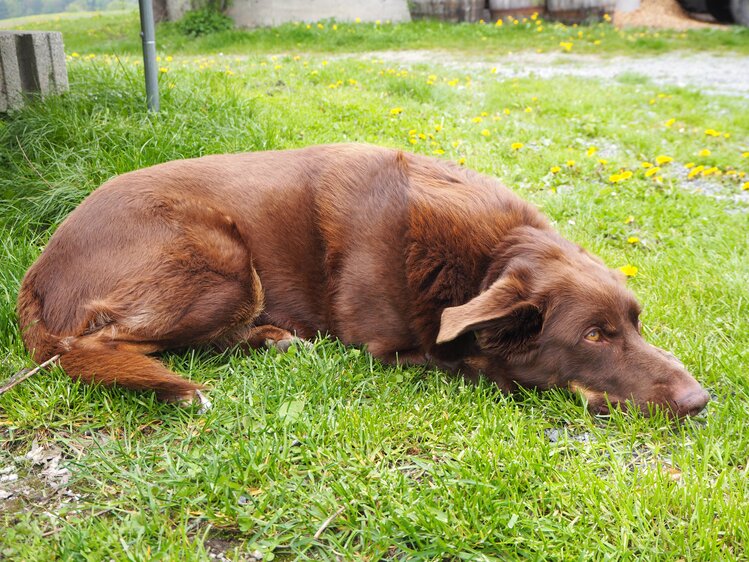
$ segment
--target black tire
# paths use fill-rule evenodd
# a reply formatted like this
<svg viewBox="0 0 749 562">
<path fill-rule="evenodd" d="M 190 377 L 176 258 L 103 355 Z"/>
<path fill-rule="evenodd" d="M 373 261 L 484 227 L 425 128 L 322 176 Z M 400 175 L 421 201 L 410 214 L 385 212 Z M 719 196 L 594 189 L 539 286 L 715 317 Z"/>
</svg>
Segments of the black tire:
<svg viewBox="0 0 749 562">
<path fill-rule="evenodd" d="M 707 10 L 718 22 L 725 23 L 733 23 L 734 21 L 730 6 L 731 0 L 707 0 Z"/>
<path fill-rule="evenodd" d="M 749 26 L 749 0 L 731 0 L 731 11 L 735 22 L 741 25 Z"/>
<path fill-rule="evenodd" d="M 677 0 L 681 6 L 686 12 L 695 13 L 707 13 L 707 0 Z"/>
</svg>

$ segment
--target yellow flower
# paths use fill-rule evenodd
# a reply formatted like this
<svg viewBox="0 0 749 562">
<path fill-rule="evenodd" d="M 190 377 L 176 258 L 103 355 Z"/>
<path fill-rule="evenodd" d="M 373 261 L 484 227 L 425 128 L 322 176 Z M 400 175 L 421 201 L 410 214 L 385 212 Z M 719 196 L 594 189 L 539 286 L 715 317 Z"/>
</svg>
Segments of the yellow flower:
<svg viewBox="0 0 749 562">
<path fill-rule="evenodd" d="M 318 23 L 317 26 L 318 29 L 324 29 L 324 25 L 320 23 Z"/>
<path fill-rule="evenodd" d="M 491 74 L 496 74 L 498 70 L 497 67 L 492 67 L 490 71 Z"/>
<path fill-rule="evenodd" d="M 72 52 L 74 53 L 71 53 L 71 55 L 73 58 L 77 58 L 80 57 L 80 54 L 76 52 Z"/>
<path fill-rule="evenodd" d="M 393 115 L 399 115 L 404 110 L 400 107 L 395 107 L 390 110 L 390 114 Z"/>
<path fill-rule="evenodd" d="M 642 162 L 641 163 L 641 167 L 646 169 L 654 167 L 653 166 L 653 164 L 649 162 L 644 162 L 646 161 Z"/>
<path fill-rule="evenodd" d="M 360 17 L 356 17 L 354 21 L 357 24 L 362 22 L 360 21 L 362 21 Z"/>
<path fill-rule="evenodd" d="M 169 69 L 165 67 L 160 67 L 159 70 L 160 73 L 167 73 Z"/>
<path fill-rule="evenodd" d="M 662 155 L 660 155 L 656 157 L 656 164 L 659 166 L 669 163 L 673 161 L 673 158 L 668 156 Z"/>
<path fill-rule="evenodd" d="M 700 165 L 695 167 L 691 169 L 687 177 L 688 179 L 692 179 L 698 175 L 704 170 L 704 166 Z"/>
<path fill-rule="evenodd" d="M 639 238 L 634 236 L 630 236 L 627 240 L 628 243 L 633 245 L 639 243 Z"/>
<path fill-rule="evenodd" d="M 509 108 L 505 108 L 503 111 L 504 114 L 506 115 L 510 115 L 511 112 Z"/>
<path fill-rule="evenodd" d="M 606 166 L 608 164 L 608 160 L 599 158 L 598 161 L 598 163 L 604 166 Z"/>
<path fill-rule="evenodd" d="M 721 171 L 716 167 L 712 167 L 705 169 L 702 171 L 702 175 L 706 177 L 712 175 L 721 175 Z"/>
<path fill-rule="evenodd" d="M 425 140 L 427 139 L 427 135 L 424 133 L 419 133 L 418 136 L 421 140 Z"/>
<path fill-rule="evenodd" d="M 440 132 L 443 128 L 444 127 L 440 124 L 436 124 L 435 127 L 434 126 L 436 132 Z"/>
<path fill-rule="evenodd" d="M 625 219 L 624 224 L 631 224 L 635 219 L 633 215 L 630 215 Z"/>
<path fill-rule="evenodd" d="M 743 152 L 741 155 L 742 158 L 749 158 L 749 151 L 745 151 L 747 152 Z"/>
<path fill-rule="evenodd" d="M 742 183 L 742 190 L 749 191 L 749 181 Z"/>
<path fill-rule="evenodd" d="M 536 21 L 539 15 L 538 12 L 534 12 L 530 17 L 531 20 Z"/>
<path fill-rule="evenodd" d="M 375 20 L 375 22 L 374 22 L 376 26 L 382 25 L 381 24 L 381 20 L 377 19 L 379 20 Z"/>
<path fill-rule="evenodd" d="M 417 144 L 418 141 L 414 138 L 409 138 L 409 143 L 413 145 Z"/>
<path fill-rule="evenodd" d="M 703 157 L 712 155 L 711 154 L 711 151 L 708 149 L 703 149 L 699 151 L 698 155 Z"/>
<path fill-rule="evenodd" d="M 489 130 L 487 129 L 483 129 L 481 132 L 482 135 L 486 137 L 490 136 L 491 134 Z"/>
<path fill-rule="evenodd" d="M 502 19 L 498 19 L 496 22 L 496 27 L 502 27 L 503 25 L 503 21 Z"/>
<path fill-rule="evenodd" d="M 618 183 L 626 180 L 633 176 L 633 172 L 626 170 L 619 173 L 611 175 L 609 178 L 609 182 L 614 183 Z"/>
<path fill-rule="evenodd" d="M 624 275 L 628 277 L 635 277 L 638 271 L 638 268 L 635 266 L 627 264 L 627 265 L 620 267 L 619 269 Z"/>
<path fill-rule="evenodd" d="M 332 28 L 333 30 L 337 30 L 338 28 L 337 24 L 333 24 Z"/>
<path fill-rule="evenodd" d="M 559 45 L 561 47 L 566 51 L 564 52 L 569 52 L 571 51 L 573 47 L 573 43 L 571 42 L 560 42 Z"/>
<path fill-rule="evenodd" d="M 524 146 L 524 144 L 519 142 L 516 142 L 511 144 L 511 149 L 516 151 L 522 149 Z"/>
<path fill-rule="evenodd" d="M 532 112 L 532 108 L 528 106 L 529 107 L 526 107 L 524 111 L 527 113 L 531 113 Z"/>
<path fill-rule="evenodd" d="M 660 171 L 660 167 L 655 166 L 657 167 L 652 167 L 645 172 L 645 177 L 650 177 L 656 174 Z"/>
<path fill-rule="evenodd" d="M 695 165 L 695 163 L 694 162 L 690 162 L 686 164 L 685 163 L 685 168 L 690 169 L 694 167 Z"/>
<path fill-rule="evenodd" d="M 167 61 L 165 62 L 171 62 L 173 61 L 173 57 L 171 56 L 167 56 L 165 60 Z"/>
<path fill-rule="evenodd" d="M 575 167 L 576 163 L 574 160 L 569 160 L 566 162 L 566 166 L 571 168 L 574 167 Z"/>
<path fill-rule="evenodd" d="M 711 136 L 713 137 L 717 137 L 721 136 L 721 133 L 718 131 L 714 129 L 706 129 L 705 131 L 705 135 Z"/>
<path fill-rule="evenodd" d="M 457 163 L 460 165 L 464 165 L 466 161 L 467 160 L 463 157 L 462 157 L 458 159 Z"/>
<path fill-rule="evenodd" d="M 676 121 L 675 118 L 672 118 L 670 119 L 663 124 L 667 127 L 671 127 L 675 122 Z"/>
<path fill-rule="evenodd" d="M 481 123 L 483 120 L 483 118 L 479 116 L 475 117 L 470 120 L 475 123 Z"/>
<path fill-rule="evenodd" d="M 437 155 L 441 155 L 445 153 L 446 152 L 442 149 L 440 148 L 433 150 L 433 154 Z"/>
<path fill-rule="evenodd" d="M 550 169 L 550 173 L 555 174 L 561 171 L 561 167 L 559 166 L 554 166 Z"/>
<path fill-rule="evenodd" d="M 587 150 L 586 154 L 587 156 L 591 156 L 595 154 L 596 153 L 598 149 L 594 146 L 590 146 Z"/>
</svg>

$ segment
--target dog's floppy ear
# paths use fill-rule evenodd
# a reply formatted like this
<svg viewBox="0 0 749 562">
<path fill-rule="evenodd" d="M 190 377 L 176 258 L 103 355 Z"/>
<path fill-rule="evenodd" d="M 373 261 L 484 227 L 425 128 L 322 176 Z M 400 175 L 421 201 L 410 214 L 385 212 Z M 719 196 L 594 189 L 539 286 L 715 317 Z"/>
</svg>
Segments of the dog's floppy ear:
<svg viewBox="0 0 749 562">
<path fill-rule="evenodd" d="M 519 323 L 525 323 L 532 318 L 538 319 L 530 324 L 540 324 L 540 312 L 537 306 L 526 300 L 522 285 L 517 278 L 509 276 L 499 279 L 486 290 L 465 304 L 444 309 L 442 314 L 439 333 L 436 340 L 437 345 L 448 342 L 469 331 L 476 330 L 506 318 L 508 326 Z"/>
</svg>

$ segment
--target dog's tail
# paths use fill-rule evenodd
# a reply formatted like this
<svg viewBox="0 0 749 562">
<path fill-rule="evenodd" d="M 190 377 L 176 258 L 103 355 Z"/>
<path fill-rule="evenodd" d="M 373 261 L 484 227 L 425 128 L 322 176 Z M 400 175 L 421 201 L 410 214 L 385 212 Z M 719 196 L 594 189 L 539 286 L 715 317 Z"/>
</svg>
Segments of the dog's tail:
<svg viewBox="0 0 749 562">
<path fill-rule="evenodd" d="M 63 337 L 50 333 L 43 319 L 41 299 L 36 295 L 29 283 L 25 281 L 20 288 L 17 309 L 24 344 L 38 364 L 60 354 L 59 363 L 70 377 L 89 383 L 98 383 L 106 385 L 116 385 L 135 390 L 154 390 L 159 399 L 169 401 L 192 400 L 196 391 L 203 387 L 171 372 L 158 361 L 144 354 L 158 350 L 155 346 L 104 339 L 97 333 Z"/>
</svg>

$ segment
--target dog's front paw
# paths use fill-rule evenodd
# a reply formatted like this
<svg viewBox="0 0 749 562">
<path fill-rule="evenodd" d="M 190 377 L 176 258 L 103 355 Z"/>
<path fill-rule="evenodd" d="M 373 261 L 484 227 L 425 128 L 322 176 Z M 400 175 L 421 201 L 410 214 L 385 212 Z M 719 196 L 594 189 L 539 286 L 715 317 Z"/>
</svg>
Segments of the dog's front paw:
<svg viewBox="0 0 749 562">
<path fill-rule="evenodd" d="M 291 337 L 278 340 L 268 339 L 265 340 L 265 345 L 268 349 L 273 347 L 284 353 L 288 351 L 292 346 L 312 348 L 312 343 L 296 336 Z"/>
</svg>

